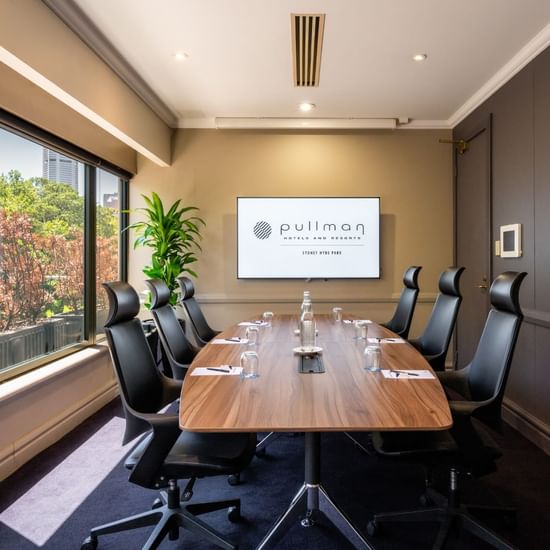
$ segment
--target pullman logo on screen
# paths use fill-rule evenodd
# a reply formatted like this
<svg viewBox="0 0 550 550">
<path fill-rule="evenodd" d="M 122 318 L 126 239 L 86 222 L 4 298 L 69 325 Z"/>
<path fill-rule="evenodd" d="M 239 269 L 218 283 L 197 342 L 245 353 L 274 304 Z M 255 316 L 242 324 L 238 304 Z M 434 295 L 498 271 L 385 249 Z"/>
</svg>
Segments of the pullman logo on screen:
<svg viewBox="0 0 550 550">
<path fill-rule="evenodd" d="M 254 235 L 259 239 L 263 240 L 269 238 L 272 232 L 272 227 L 268 222 L 264 221 L 258 221 L 255 225 L 253 229 Z"/>
</svg>

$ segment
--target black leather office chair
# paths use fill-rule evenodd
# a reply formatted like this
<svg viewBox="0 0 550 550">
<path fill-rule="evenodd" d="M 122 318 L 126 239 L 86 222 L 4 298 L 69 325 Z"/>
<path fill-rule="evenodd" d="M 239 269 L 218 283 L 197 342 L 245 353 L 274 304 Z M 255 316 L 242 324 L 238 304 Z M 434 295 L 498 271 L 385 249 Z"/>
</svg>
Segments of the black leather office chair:
<svg viewBox="0 0 550 550">
<path fill-rule="evenodd" d="M 128 481 L 149 489 L 163 490 L 151 510 L 91 529 L 90 535 L 81 546 L 82 550 L 97 549 L 99 536 L 151 525 L 155 526 L 143 549 L 157 548 L 167 534 L 172 541 L 178 538 L 180 527 L 186 528 L 222 548 L 230 549 L 237 548 L 196 516 L 228 507 L 230 521 L 240 517 L 240 501 L 236 499 L 207 503 L 184 504 L 191 498 L 196 477 L 236 474 L 248 465 L 254 455 L 256 434 L 224 434 L 184 432 L 180 431 L 177 413 L 157 413 L 178 397 L 181 390 L 181 382 L 163 376 L 157 369 L 137 315 L 139 311 L 139 299 L 133 288 L 125 282 L 104 283 L 109 299 L 109 314 L 104 328 L 118 381 L 126 418 L 125 443 L 140 435 L 144 434 L 125 461 L 125 465 L 131 472 Z M 189 480 L 181 496 L 178 482 L 181 478 Z"/>
<path fill-rule="evenodd" d="M 519 290 L 526 273 L 506 272 L 497 277 L 491 286 L 490 293 L 492 308 L 489 313 L 472 362 L 466 367 L 458 371 L 437 373 L 450 398 L 449 402 L 453 418 L 453 426 L 450 430 L 441 432 L 390 432 L 373 434 L 373 444 L 376 451 L 382 455 L 424 463 L 430 471 L 443 464 L 449 471 L 448 497 L 444 498 L 430 487 L 431 474 L 426 477 L 427 489 L 424 499 L 427 503 L 435 502 L 440 505 L 417 510 L 375 515 L 368 525 L 368 533 L 374 536 L 382 524 L 394 522 L 442 522 L 433 548 L 443 547 L 453 523 L 458 522 L 463 528 L 497 548 L 506 549 L 512 548 L 504 539 L 478 522 L 470 512 L 475 511 L 476 507 L 461 504 L 459 490 L 459 474 L 466 473 L 477 477 L 493 472 L 496 468 L 496 461 L 502 453 L 483 425 L 499 429 L 501 420 L 501 405 L 516 343 L 523 317 L 519 303 Z M 514 511 L 510 508 L 492 508 L 484 506 L 477 508 L 485 512 L 502 513 L 510 516 Z"/>
<path fill-rule="evenodd" d="M 175 378 L 181 380 L 185 377 L 190 364 L 200 349 L 192 345 L 187 339 L 173 308 L 169 303 L 170 295 L 170 290 L 164 281 L 157 279 L 145 280 L 145 282 L 151 292 L 151 312 L 165 353 Z M 233 474 L 228 477 L 229 485 L 238 485 L 240 481 L 240 474 Z"/>
<path fill-rule="evenodd" d="M 459 281 L 465 267 L 452 267 L 442 273 L 439 280 L 439 288 L 440 292 L 433 307 L 429 321 L 422 335 L 418 339 L 408 340 L 411 344 L 421 352 L 434 370 L 439 371 L 445 370 L 445 360 L 461 302 L 462 298 L 459 288 Z"/>
<path fill-rule="evenodd" d="M 164 351 L 175 379 L 183 380 L 189 365 L 197 354 L 199 349 L 192 345 L 187 338 L 177 317 L 173 308 L 169 303 L 170 297 L 170 290 L 164 281 L 157 279 L 145 280 L 145 282 L 151 292 L 151 311 L 161 342 Z"/>
<path fill-rule="evenodd" d="M 202 347 L 216 336 L 220 331 L 213 330 L 209 325 L 204 316 L 199 306 L 194 297 L 195 290 L 193 282 L 187 277 L 182 277 L 177 278 L 181 291 L 181 302 L 186 311 L 188 317 L 191 323 L 192 329 L 198 345 Z"/>
<path fill-rule="evenodd" d="M 386 323 L 381 324 L 401 337 L 407 339 L 411 324 L 416 303 L 419 292 L 418 279 L 419 272 L 423 268 L 420 266 L 411 266 L 405 272 L 403 278 L 403 282 L 405 286 L 402 291 L 398 305 L 391 320 Z"/>
</svg>

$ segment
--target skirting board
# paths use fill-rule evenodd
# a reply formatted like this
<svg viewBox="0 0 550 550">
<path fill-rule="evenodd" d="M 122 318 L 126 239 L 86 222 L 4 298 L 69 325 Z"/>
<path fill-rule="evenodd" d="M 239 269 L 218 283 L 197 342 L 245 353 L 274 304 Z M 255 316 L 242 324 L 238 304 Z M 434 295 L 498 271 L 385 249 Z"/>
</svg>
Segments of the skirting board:
<svg viewBox="0 0 550 550">
<path fill-rule="evenodd" d="M 519 432 L 533 443 L 544 451 L 548 455 L 550 455 L 550 427 L 523 409 L 511 400 L 505 398 L 503 402 L 502 416 L 504 421 Z"/>
<path fill-rule="evenodd" d="M 84 403 L 79 403 L 69 410 L 62 416 L 49 421 L 42 426 L 39 431 L 35 431 L 32 437 L 26 445 L 21 446 L 13 453 L 8 454 L 0 463 L 0 481 L 6 478 L 39 453 L 59 440 L 93 414 L 114 399 L 118 394 L 118 388 L 116 383 L 103 388 Z"/>
</svg>

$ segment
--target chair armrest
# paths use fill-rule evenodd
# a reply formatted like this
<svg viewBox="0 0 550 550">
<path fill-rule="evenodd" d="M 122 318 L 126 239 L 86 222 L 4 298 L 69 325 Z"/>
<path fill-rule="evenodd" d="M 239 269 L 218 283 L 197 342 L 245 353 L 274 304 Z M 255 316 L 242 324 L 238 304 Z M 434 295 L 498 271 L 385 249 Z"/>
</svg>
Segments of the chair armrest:
<svg viewBox="0 0 550 550">
<path fill-rule="evenodd" d="M 493 399 L 487 399 L 489 400 L 477 401 L 449 401 L 449 405 L 453 419 L 459 420 L 477 416 L 477 413 L 482 411 L 486 407 L 493 403 Z"/>
<path fill-rule="evenodd" d="M 440 371 L 436 373 L 444 388 L 450 389 L 466 399 L 470 399 L 470 394 L 468 380 L 468 376 L 470 367 L 468 366 L 462 369 L 454 371 Z"/>
<path fill-rule="evenodd" d="M 163 391 L 162 400 L 162 407 L 163 407 L 181 397 L 181 390 L 183 381 L 170 378 L 163 375 L 162 378 Z"/>
<path fill-rule="evenodd" d="M 421 353 L 422 349 L 420 342 L 420 339 L 407 339 L 408 343 L 410 344 Z"/>
</svg>

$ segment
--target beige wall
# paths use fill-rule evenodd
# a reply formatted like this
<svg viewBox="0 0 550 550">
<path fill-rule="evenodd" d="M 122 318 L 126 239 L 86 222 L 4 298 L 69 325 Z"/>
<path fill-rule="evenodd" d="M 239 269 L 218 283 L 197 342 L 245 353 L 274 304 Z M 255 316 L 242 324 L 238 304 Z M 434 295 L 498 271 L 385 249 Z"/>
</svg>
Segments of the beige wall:
<svg viewBox="0 0 550 550">
<path fill-rule="evenodd" d="M 424 266 L 420 279 L 423 303 L 419 305 L 413 332 L 422 327 L 430 310 L 440 272 L 453 262 L 453 213 L 451 148 L 438 143 L 438 139 L 450 135 L 449 131 L 388 131 L 316 133 L 198 130 L 179 130 L 174 138 L 173 163 L 170 168 L 160 168 L 142 157 L 138 157 L 138 174 L 131 182 L 131 204 L 134 209 L 144 204 L 140 195 L 156 191 L 167 204 L 182 197 L 184 204 L 198 206 L 207 226 L 203 232 L 203 250 L 196 265 L 198 295 L 212 324 L 220 328 L 268 307 L 279 312 L 295 312 L 305 285 L 304 281 L 270 281 L 236 280 L 236 196 L 381 196 L 381 229 L 382 276 L 380 280 L 312 282 L 308 284 L 318 311 L 328 311 L 335 303 L 379 321 L 385 319 L 392 313 L 402 285 L 402 272 L 412 263 Z M 143 288 L 141 268 L 149 259 L 147 249 L 130 253 L 130 282 L 139 289 Z M 138 219 L 139 213 L 133 213 L 132 220 Z"/>
<path fill-rule="evenodd" d="M 117 395 L 117 386 L 109 355 L 106 346 L 95 346 L 83 350 L 6 382 L 0 385 L 0 415 L 2 428 L 0 432 L 0 481 L 12 473 L 37 454 L 58 440 L 111 400 Z"/>
</svg>

